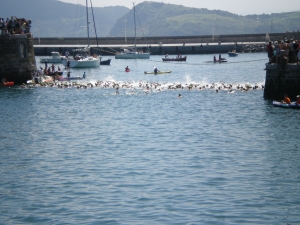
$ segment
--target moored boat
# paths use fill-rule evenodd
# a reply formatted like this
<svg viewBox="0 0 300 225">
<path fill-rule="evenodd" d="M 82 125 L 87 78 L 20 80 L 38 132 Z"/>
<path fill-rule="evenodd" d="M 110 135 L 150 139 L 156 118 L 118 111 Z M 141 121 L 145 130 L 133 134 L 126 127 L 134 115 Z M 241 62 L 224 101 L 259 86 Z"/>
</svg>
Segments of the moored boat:
<svg viewBox="0 0 300 225">
<path fill-rule="evenodd" d="M 62 60 L 66 58 L 65 56 L 61 56 L 59 52 L 51 52 L 52 56 L 47 58 L 42 58 L 40 59 L 40 63 L 46 63 L 44 62 L 53 63 L 62 63 Z"/>
<path fill-rule="evenodd" d="M 110 65 L 111 59 L 103 60 L 100 58 L 100 65 Z"/>
<path fill-rule="evenodd" d="M 149 52 L 138 51 L 137 49 L 136 40 L 136 14 L 135 5 L 133 2 L 134 20 L 134 25 L 135 35 L 134 44 L 134 48 L 130 49 L 126 48 L 121 52 L 119 52 L 115 55 L 115 59 L 149 59 L 150 57 L 150 52 L 148 47 L 148 50 Z"/>
</svg>

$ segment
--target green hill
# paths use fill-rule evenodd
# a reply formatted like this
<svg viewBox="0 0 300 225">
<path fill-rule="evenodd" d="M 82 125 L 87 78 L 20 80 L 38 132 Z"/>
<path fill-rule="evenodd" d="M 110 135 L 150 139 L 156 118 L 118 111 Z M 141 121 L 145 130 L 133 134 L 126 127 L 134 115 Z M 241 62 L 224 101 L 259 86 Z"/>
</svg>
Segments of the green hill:
<svg viewBox="0 0 300 225">
<path fill-rule="evenodd" d="M 239 34 L 282 32 L 291 31 L 290 32 L 299 30 L 300 13 L 298 12 L 272 14 L 268 15 L 264 14 L 260 15 L 254 15 L 242 16 L 219 10 L 214 10 L 191 8 L 178 5 L 153 2 L 144 2 L 136 5 L 137 23 L 138 28 L 137 35 L 142 36 L 141 29 L 139 23 L 140 22 L 142 28 L 145 36 L 174 36 L 197 35 L 204 35 Z M 134 36 L 133 9 L 123 17 L 118 20 L 110 32 L 108 36 L 124 36 L 124 22 L 125 16 L 128 21 L 126 30 L 127 36 Z"/>
<path fill-rule="evenodd" d="M 283 13 L 241 16 L 224 11 L 193 8 L 186 7 L 178 5 L 146 1 L 136 6 L 137 18 L 137 36 L 143 36 L 143 31 L 145 36 L 179 36 L 239 34 L 272 33 L 292 32 L 300 29 L 300 12 Z M 85 7 L 81 5 L 66 3 L 55 0 L 28 0 L 24 1 L 16 0 L 1 0 L 0 17 L 6 18 L 12 16 L 29 19 L 33 21 L 31 31 L 35 37 L 86 37 L 86 26 Z M 125 19 L 127 20 L 126 25 L 126 36 L 134 37 L 134 29 L 133 10 L 120 6 L 112 7 L 93 7 L 96 29 L 98 37 L 124 37 L 125 33 Z M 93 23 L 90 23 L 90 36 L 95 37 Z M 93 22 L 93 17 L 90 9 L 89 20 Z"/>
</svg>

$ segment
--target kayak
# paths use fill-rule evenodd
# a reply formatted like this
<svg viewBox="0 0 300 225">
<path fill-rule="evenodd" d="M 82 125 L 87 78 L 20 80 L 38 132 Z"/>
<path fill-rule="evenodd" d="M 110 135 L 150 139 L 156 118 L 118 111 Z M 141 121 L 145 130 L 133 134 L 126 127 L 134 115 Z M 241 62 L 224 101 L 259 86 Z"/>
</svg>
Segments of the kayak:
<svg viewBox="0 0 300 225">
<path fill-rule="evenodd" d="M 6 83 L 2 83 L 1 86 L 14 86 L 14 82 L 4 82 Z"/>
<path fill-rule="evenodd" d="M 149 72 L 145 71 L 144 74 L 165 74 L 173 72 L 169 70 L 170 71 L 159 71 L 156 73 L 153 71 Z"/>
<path fill-rule="evenodd" d="M 130 69 L 125 69 L 125 72 L 130 72 Z"/>
<path fill-rule="evenodd" d="M 291 102 L 291 104 L 282 103 L 277 101 L 273 101 L 273 103 L 272 103 L 274 107 L 289 108 L 296 108 L 300 109 L 300 104 L 296 104 L 296 102 Z"/>
</svg>

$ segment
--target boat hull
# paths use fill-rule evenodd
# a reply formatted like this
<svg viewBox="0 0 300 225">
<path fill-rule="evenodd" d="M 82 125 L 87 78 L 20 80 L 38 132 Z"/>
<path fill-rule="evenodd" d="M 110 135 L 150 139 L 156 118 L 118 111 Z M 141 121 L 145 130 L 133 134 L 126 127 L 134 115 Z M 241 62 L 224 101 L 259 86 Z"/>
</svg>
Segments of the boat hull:
<svg viewBox="0 0 300 225">
<path fill-rule="evenodd" d="M 155 74 L 155 75 L 160 74 L 167 74 L 173 72 L 171 71 L 159 71 L 156 73 L 154 71 L 150 72 L 145 71 L 144 74 Z"/>
<path fill-rule="evenodd" d="M 70 64 L 70 68 L 83 68 L 98 67 L 100 64 L 100 60 L 101 59 L 92 57 L 88 57 L 83 59 L 77 60 L 71 59 L 69 60 Z M 62 63 L 66 68 L 67 64 L 67 60 L 65 58 L 62 62 Z"/>
<path fill-rule="evenodd" d="M 107 60 L 100 61 L 100 65 L 110 65 L 111 59 L 107 59 Z"/>
<path fill-rule="evenodd" d="M 290 103 L 292 104 L 287 104 L 276 101 L 273 101 L 272 103 L 274 107 L 287 108 L 300 109 L 300 104 L 296 104 L 295 102 Z"/>
<path fill-rule="evenodd" d="M 61 81 L 68 81 L 77 80 L 81 80 L 84 78 L 80 77 L 68 77 L 70 78 L 66 77 L 61 77 L 56 80 Z"/>
<path fill-rule="evenodd" d="M 149 59 L 150 57 L 150 53 L 119 53 L 121 54 L 116 54 L 115 57 L 115 59 Z"/>
<path fill-rule="evenodd" d="M 11 87 L 9 86 L 14 86 L 14 82 L 4 82 L 6 83 L 2 83 L 0 86 L 6 86 Z"/>
<path fill-rule="evenodd" d="M 229 57 L 234 57 L 238 56 L 238 53 L 230 52 L 228 52 Z"/>
<path fill-rule="evenodd" d="M 187 57 L 182 57 L 184 58 L 162 58 L 163 61 L 180 61 L 178 62 L 186 61 Z"/>
</svg>

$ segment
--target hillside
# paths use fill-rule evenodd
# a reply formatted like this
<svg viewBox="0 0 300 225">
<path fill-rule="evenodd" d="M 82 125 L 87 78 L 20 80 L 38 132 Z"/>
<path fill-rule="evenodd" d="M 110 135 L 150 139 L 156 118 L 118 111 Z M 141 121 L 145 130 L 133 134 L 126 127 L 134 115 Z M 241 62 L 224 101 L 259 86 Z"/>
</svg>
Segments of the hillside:
<svg viewBox="0 0 300 225">
<path fill-rule="evenodd" d="M 137 34 L 139 36 L 143 36 L 139 24 L 140 21 L 145 36 L 171 36 L 200 35 L 207 35 L 236 34 L 269 33 L 292 31 L 296 31 L 300 29 L 300 12 L 283 13 L 267 15 L 266 14 L 260 15 L 241 16 L 224 11 L 192 8 L 190 8 L 178 5 L 153 2 L 144 2 L 136 5 L 137 21 L 137 27 L 139 27 Z M 118 20 L 108 36 L 124 36 L 124 19 L 128 20 L 126 32 L 128 36 L 134 36 L 133 9 L 123 17 Z"/>
<path fill-rule="evenodd" d="M 224 11 L 193 8 L 186 7 L 179 5 L 145 1 L 136 6 L 137 18 L 137 36 L 143 36 L 142 30 L 145 36 L 165 36 L 210 35 L 272 33 L 292 32 L 300 29 L 300 12 L 280 13 L 268 15 L 267 14 L 242 16 Z M 81 5 L 66 3 L 61 2 L 57 0 L 28 0 L 24 1 L 16 0 L 2 0 L 1 5 L 6 7 L 0 7 L 0 17 L 6 18 L 12 16 L 29 19 L 33 21 L 31 31 L 35 37 L 86 37 L 86 15 L 85 7 Z M 125 37 L 125 19 L 126 21 L 126 36 L 130 37 L 134 37 L 134 30 L 133 9 L 118 6 L 112 7 L 93 7 L 94 15 L 96 23 L 96 29 L 98 37 Z M 94 37 L 93 17 L 90 9 L 89 17 L 90 25 L 90 36 Z M 78 0 L 78 2 L 84 3 L 84 0 Z"/>
</svg>

